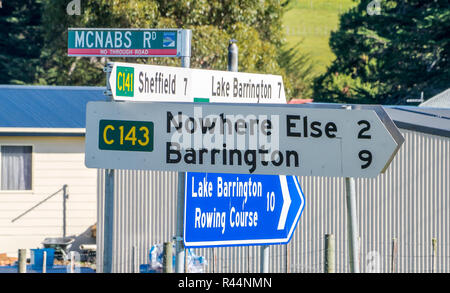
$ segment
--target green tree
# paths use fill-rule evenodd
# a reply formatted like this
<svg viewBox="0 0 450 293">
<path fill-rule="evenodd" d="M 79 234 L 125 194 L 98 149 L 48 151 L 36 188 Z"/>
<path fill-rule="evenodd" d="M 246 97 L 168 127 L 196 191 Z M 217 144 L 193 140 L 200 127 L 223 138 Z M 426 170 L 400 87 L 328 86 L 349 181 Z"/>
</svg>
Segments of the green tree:
<svg viewBox="0 0 450 293">
<path fill-rule="evenodd" d="M 425 96 L 430 97 L 448 88 L 450 84 L 449 61 L 449 52 L 450 10 L 447 0 L 425 1 L 414 0 L 402 1 L 398 0 L 374 1 L 365 0 L 349 11 L 341 16 L 339 29 L 331 34 L 330 45 L 336 58 L 325 74 L 321 76 L 315 81 L 314 90 L 316 101 L 356 103 L 405 104 L 407 98 L 418 98 L 423 90 Z M 376 3 L 380 3 L 379 10 L 374 10 Z"/>
<path fill-rule="evenodd" d="M 81 15 L 68 15 L 66 12 L 67 2 L 56 0 L 45 0 L 43 19 L 43 26 L 45 41 L 45 45 L 41 53 L 42 64 L 37 82 L 41 84 L 72 85 L 99 85 L 103 86 L 105 83 L 105 75 L 102 70 L 108 60 L 104 58 L 67 57 L 67 48 L 68 28 L 75 27 L 154 27 L 157 17 L 156 3 L 149 1 L 133 1 L 87 0 L 81 1 L 82 7 Z M 125 61 L 125 58 L 115 58 L 110 60 Z"/>
<path fill-rule="evenodd" d="M 299 75 L 292 74 L 293 68 L 287 69 L 282 67 L 292 56 L 280 56 L 281 46 L 284 42 L 284 35 L 281 21 L 286 2 L 265 0 L 170 0 L 157 0 L 153 1 L 137 0 L 122 1 L 100 0 L 82 0 L 82 12 L 80 16 L 70 16 L 66 14 L 66 3 L 56 0 L 45 0 L 43 21 L 45 34 L 45 46 L 42 52 L 43 65 L 40 70 L 38 83 L 45 84 L 74 85 L 105 85 L 105 76 L 102 70 L 107 61 L 121 61 L 176 66 L 180 66 L 180 60 L 175 58 L 142 58 L 138 59 L 112 58 L 75 58 L 67 56 L 67 31 L 69 27 L 168 28 L 184 28 L 193 30 L 191 67 L 220 70 L 227 70 L 227 48 L 229 39 L 237 39 L 239 49 L 239 71 L 278 74 L 283 75 L 288 96 L 294 93 L 297 82 L 292 82 L 288 79 L 298 79 Z"/>
<path fill-rule="evenodd" d="M 312 85 L 314 77 L 313 69 L 313 65 L 310 60 L 311 60 L 308 54 L 302 53 L 300 49 L 301 43 L 297 43 L 291 47 L 284 45 L 280 48 L 280 52 L 278 56 L 278 64 L 284 70 L 286 78 L 285 77 L 285 82 L 290 90 L 290 98 L 313 98 Z"/>
<path fill-rule="evenodd" d="M 36 72 L 36 68 L 39 64 L 39 59 L 43 43 L 43 38 L 41 30 L 41 25 L 42 1 L 34 0 L 9 0 L 3 2 L 0 12 L 0 84 L 18 84 L 31 83 L 35 80 Z"/>
</svg>

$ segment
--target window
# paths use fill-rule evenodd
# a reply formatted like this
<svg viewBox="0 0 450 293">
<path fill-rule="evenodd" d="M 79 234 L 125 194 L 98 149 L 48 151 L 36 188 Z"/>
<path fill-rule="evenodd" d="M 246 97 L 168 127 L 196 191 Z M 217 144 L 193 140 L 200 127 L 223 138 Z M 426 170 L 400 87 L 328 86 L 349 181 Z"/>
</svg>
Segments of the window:
<svg viewBox="0 0 450 293">
<path fill-rule="evenodd" d="M 0 159 L 1 166 L 0 171 L 0 190 L 31 190 L 32 176 L 32 146 L 7 146 L 1 146 L 0 153 L 1 154 Z"/>
</svg>

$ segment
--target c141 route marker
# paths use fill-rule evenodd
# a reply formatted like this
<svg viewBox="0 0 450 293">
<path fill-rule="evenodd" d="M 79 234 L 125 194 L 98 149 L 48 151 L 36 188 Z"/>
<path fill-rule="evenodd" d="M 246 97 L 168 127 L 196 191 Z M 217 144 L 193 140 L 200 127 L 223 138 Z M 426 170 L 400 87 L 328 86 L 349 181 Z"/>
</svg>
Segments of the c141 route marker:
<svg viewBox="0 0 450 293">
<path fill-rule="evenodd" d="M 184 241 L 186 247 L 206 247 L 240 245 L 284 244 L 288 243 L 294 231 L 303 210 L 305 202 L 304 196 L 296 176 L 285 176 L 202 173 L 191 173 L 190 179 L 186 178 L 186 182 Z"/>
<path fill-rule="evenodd" d="M 129 103 L 89 102 L 87 108 L 86 153 L 85 160 L 86 166 L 92 168 L 224 173 L 352 177 L 375 177 L 386 170 L 404 140 L 400 133 L 381 106 L 354 106 L 352 110 L 325 105 L 318 108 L 301 105 L 276 105 L 204 103 L 175 103 L 141 102 Z M 153 123 L 153 131 L 147 140 L 153 144 L 153 150 L 142 150 L 139 141 L 144 142 L 144 133 L 123 133 L 123 144 L 129 138 L 128 144 L 130 148 L 119 150 L 106 150 L 98 147 L 105 142 L 112 140 L 112 129 L 99 127 L 104 120 L 136 121 Z"/>
<path fill-rule="evenodd" d="M 286 99 L 282 77 L 277 75 L 244 73 L 238 72 L 196 69 L 175 67 L 114 62 L 110 64 L 112 68 L 109 81 L 111 88 L 111 93 L 114 100 L 129 101 L 144 101 L 191 102 L 200 101 L 234 103 L 286 103 Z"/>
</svg>

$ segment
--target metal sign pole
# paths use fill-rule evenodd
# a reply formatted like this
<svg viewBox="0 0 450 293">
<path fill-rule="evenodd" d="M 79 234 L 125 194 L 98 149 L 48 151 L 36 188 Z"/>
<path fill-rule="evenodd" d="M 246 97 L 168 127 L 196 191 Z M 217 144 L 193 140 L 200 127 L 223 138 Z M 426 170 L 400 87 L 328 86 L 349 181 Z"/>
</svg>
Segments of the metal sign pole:
<svg viewBox="0 0 450 293">
<path fill-rule="evenodd" d="M 346 197 L 347 213 L 348 233 L 349 257 L 350 271 L 353 273 L 360 273 L 360 265 L 358 257 L 359 255 L 359 236 L 358 219 L 356 209 L 356 197 L 355 178 L 351 177 L 345 177 L 346 189 Z M 353 106 L 346 106 L 346 109 L 351 111 Z"/>
<path fill-rule="evenodd" d="M 114 169 L 106 169 L 105 172 L 105 192 L 104 221 L 104 235 L 103 240 L 104 244 L 103 263 L 103 273 L 112 273 L 113 243 L 113 233 L 114 211 Z"/>
<path fill-rule="evenodd" d="M 228 49 L 228 71 L 238 72 L 238 48 L 236 44 L 236 40 L 230 40 L 230 43 Z M 261 260 L 260 268 L 260 272 L 263 273 L 268 273 L 269 263 L 269 246 L 267 245 L 262 245 L 260 251 L 260 262 Z"/>
<path fill-rule="evenodd" d="M 228 49 L 228 71 L 237 72 L 238 72 L 238 48 L 236 44 L 236 40 L 232 39 L 229 44 Z"/>
<path fill-rule="evenodd" d="M 104 215 L 103 238 L 104 247 L 103 254 L 103 273 L 112 273 L 113 243 L 113 231 L 114 209 L 114 169 L 105 169 L 105 198 Z M 185 172 L 179 172 L 178 184 L 177 231 L 176 241 L 177 253 L 177 272 L 184 272 L 184 247 L 183 243 L 184 197 L 184 184 Z M 179 30 L 178 33 L 181 34 L 181 45 L 180 54 L 182 67 L 190 67 L 191 45 L 191 30 Z M 106 74 L 106 90 L 104 94 L 111 97 L 112 101 L 112 91 L 110 81 L 109 83 L 112 69 L 112 64 L 108 64 L 104 70 Z"/>
<path fill-rule="evenodd" d="M 345 178 L 346 186 L 346 198 L 347 210 L 348 232 L 349 256 L 350 269 L 352 273 L 360 273 L 359 260 L 358 262 L 359 249 L 358 240 L 359 236 L 358 229 L 358 220 L 356 210 L 355 179 L 351 177 Z"/>
<path fill-rule="evenodd" d="M 175 240 L 176 246 L 176 273 L 183 273 L 185 269 L 185 250 L 183 242 L 184 218 L 184 209 L 185 201 L 184 203 L 185 193 L 185 180 L 186 172 L 178 172 L 178 178 L 177 201 L 177 223 Z M 191 47 L 191 43 L 192 35 L 191 30 L 183 30 L 181 38 L 181 66 L 185 68 L 190 68 Z"/>
<path fill-rule="evenodd" d="M 104 203 L 105 201 L 104 210 L 103 239 L 103 273 L 112 273 L 112 265 L 113 251 L 112 247 L 113 243 L 113 230 L 114 208 L 114 169 L 105 169 L 104 186 L 105 190 L 104 195 Z M 111 88 L 109 82 L 111 71 L 111 66 L 107 65 L 104 70 L 106 74 L 106 91 L 103 93 L 109 97 L 111 94 Z"/>
<path fill-rule="evenodd" d="M 237 72 L 238 72 L 238 48 L 236 44 L 236 40 L 230 40 L 230 43 L 228 49 L 228 71 Z M 268 271 L 269 246 L 265 245 L 264 245 L 262 246 L 261 247 L 260 254 L 260 258 L 261 264 L 260 269 L 261 273 L 267 273 Z"/>
</svg>

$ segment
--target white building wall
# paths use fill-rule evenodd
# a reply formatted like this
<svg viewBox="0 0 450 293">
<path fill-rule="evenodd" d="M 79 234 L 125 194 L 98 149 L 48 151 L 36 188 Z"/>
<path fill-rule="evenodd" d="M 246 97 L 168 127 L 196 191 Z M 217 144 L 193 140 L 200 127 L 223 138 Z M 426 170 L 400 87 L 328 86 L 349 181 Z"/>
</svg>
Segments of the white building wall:
<svg viewBox="0 0 450 293">
<path fill-rule="evenodd" d="M 69 197 L 66 203 L 67 210 L 66 231 L 67 236 L 78 235 L 84 232 L 92 225 L 96 223 L 96 197 L 97 179 L 96 170 L 86 168 L 84 164 L 84 137 L 0 137 L 0 145 L 33 145 L 32 164 L 32 191 L 0 191 L 0 252 L 6 253 L 10 256 L 16 256 L 19 248 L 33 248 L 42 247 L 41 242 L 47 237 L 62 237 L 63 229 L 63 200 L 62 191 L 22 217 L 13 222 L 12 220 L 50 195 L 61 189 L 67 183 Z"/>
</svg>

